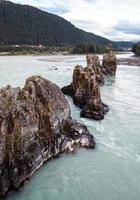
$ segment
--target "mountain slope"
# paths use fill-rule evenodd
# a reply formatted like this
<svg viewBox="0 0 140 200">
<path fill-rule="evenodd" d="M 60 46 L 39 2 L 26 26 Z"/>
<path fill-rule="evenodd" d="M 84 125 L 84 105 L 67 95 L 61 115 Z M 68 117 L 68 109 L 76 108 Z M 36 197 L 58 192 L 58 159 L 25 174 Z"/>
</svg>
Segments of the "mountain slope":
<svg viewBox="0 0 140 200">
<path fill-rule="evenodd" d="M 21 5 L 6 1 L 2 0 L 4 1 L 0 1 L 0 43 L 9 44 L 37 44 L 52 45 L 56 45 L 73 44 L 87 42 L 96 42 L 94 43 L 105 45 L 111 42 L 111 41 L 99 36 L 84 31 L 77 28 L 69 22 L 62 18 L 56 15 L 45 12 L 37 8 L 31 6 L 25 5 Z"/>
<path fill-rule="evenodd" d="M 134 43 L 135 42 L 129 41 L 115 41 L 114 44 L 117 48 L 121 50 L 122 49 L 128 48 L 132 48 L 132 47 Z"/>
</svg>

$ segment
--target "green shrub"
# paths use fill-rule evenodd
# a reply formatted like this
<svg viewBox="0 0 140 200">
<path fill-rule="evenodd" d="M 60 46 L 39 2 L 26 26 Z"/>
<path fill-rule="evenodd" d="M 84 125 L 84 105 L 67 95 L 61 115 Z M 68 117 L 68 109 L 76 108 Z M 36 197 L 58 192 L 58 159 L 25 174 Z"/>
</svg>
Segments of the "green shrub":
<svg viewBox="0 0 140 200">
<path fill-rule="evenodd" d="M 101 54 L 99 53 L 105 53 L 109 51 L 107 50 L 109 50 L 107 46 L 98 45 L 94 43 L 82 43 L 84 44 L 79 44 L 75 45 L 72 49 L 72 52 L 70 53 L 77 54 L 82 54 L 93 53 L 97 53 Z"/>
</svg>

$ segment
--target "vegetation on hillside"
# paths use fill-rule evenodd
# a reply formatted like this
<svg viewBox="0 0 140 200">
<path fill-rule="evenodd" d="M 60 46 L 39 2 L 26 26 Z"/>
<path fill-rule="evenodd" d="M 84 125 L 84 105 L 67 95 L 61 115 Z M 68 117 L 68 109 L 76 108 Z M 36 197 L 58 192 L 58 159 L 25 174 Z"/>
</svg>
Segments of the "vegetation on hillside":
<svg viewBox="0 0 140 200">
<path fill-rule="evenodd" d="M 140 56 L 140 42 L 136 43 L 135 43 L 132 48 L 132 52 L 134 52 L 136 56 Z"/>
<path fill-rule="evenodd" d="M 32 6 L 16 4 L 8 1 L 0 1 L 0 44 L 11 45 L 20 45 L 24 44 L 33 45 L 37 45 L 41 44 L 46 46 L 63 46 L 76 44 L 83 43 L 96 43 L 100 45 L 107 45 L 111 41 L 104 38 L 91 33 L 86 32 L 77 28 L 69 22 L 62 18 L 58 16 L 41 10 Z"/>
<path fill-rule="evenodd" d="M 98 45 L 94 43 L 83 43 L 81 44 L 74 45 L 60 46 L 52 46 L 34 45 L 0 45 L 0 54 L 2 54 L 2 56 L 5 51 L 5 54 L 12 55 L 22 55 L 33 54 L 37 55 L 46 54 L 53 54 L 57 53 L 68 54 L 82 54 L 93 53 L 97 53 L 99 54 L 109 52 L 110 48 L 109 49 L 109 45 L 105 46 L 101 45 Z"/>
<path fill-rule="evenodd" d="M 122 51 L 126 51 L 131 49 L 134 43 L 130 41 L 115 41 L 114 43 L 113 41 L 114 47 L 115 48 L 117 49 L 115 50 Z"/>
<path fill-rule="evenodd" d="M 72 53 L 75 54 L 79 54 L 94 53 L 100 53 L 98 54 L 103 53 L 105 53 L 109 51 L 109 47 L 107 46 L 100 45 L 93 43 L 82 43 L 84 44 L 79 44 L 75 45 L 73 49 L 72 48 Z"/>
<path fill-rule="evenodd" d="M 12 55 L 27 55 L 31 54 L 35 55 L 39 55 L 44 54 L 42 55 L 49 54 L 53 54 L 57 53 L 70 54 L 72 51 L 73 47 L 67 46 L 61 47 L 63 46 L 47 46 L 37 45 L 39 46 L 33 45 L 35 46 L 31 45 L 0 45 L 0 53 L 1 55 L 5 54 Z"/>
</svg>

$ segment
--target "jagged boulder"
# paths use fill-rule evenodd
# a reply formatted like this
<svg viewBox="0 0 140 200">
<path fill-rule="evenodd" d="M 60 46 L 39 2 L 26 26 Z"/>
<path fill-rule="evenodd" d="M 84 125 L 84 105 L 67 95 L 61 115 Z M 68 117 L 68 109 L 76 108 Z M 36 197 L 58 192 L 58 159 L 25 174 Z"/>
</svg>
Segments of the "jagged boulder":
<svg viewBox="0 0 140 200">
<path fill-rule="evenodd" d="M 96 76 L 96 80 L 98 84 L 103 85 L 105 83 L 103 74 L 103 70 L 101 65 L 100 63 L 99 56 L 98 56 L 94 54 L 89 54 L 86 56 L 87 66 L 88 67 L 92 67 L 94 69 Z"/>
<path fill-rule="evenodd" d="M 75 104 L 76 105 L 82 109 L 81 114 L 82 118 L 83 117 L 91 118 L 96 120 L 100 120 L 104 119 L 104 115 L 108 112 L 109 109 L 107 105 L 106 105 L 102 102 L 100 92 L 99 85 L 97 81 L 96 71 L 92 66 L 88 66 L 84 68 L 83 67 L 78 65 L 78 66 L 75 67 L 73 75 L 73 82 L 68 86 L 62 88 L 62 92 L 73 97 L 73 100 Z"/>
<path fill-rule="evenodd" d="M 103 58 L 103 62 L 102 66 L 103 70 L 103 74 L 106 76 L 112 76 L 116 74 L 117 66 L 117 59 L 115 55 L 111 52 L 109 53 L 104 55 Z"/>
<path fill-rule="evenodd" d="M 23 89 L 17 88 L 14 89 L 9 86 L 0 90 L 0 196 L 5 196 L 9 190 L 18 189 L 24 181 L 30 177 L 44 162 L 65 152 L 73 152 L 76 146 L 90 148 L 94 148 L 95 146 L 94 138 L 88 131 L 86 126 L 81 124 L 76 121 L 72 120 L 70 113 L 70 108 L 68 103 L 58 86 L 43 78 L 38 76 L 34 76 L 27 79 Z"/>
</svg>

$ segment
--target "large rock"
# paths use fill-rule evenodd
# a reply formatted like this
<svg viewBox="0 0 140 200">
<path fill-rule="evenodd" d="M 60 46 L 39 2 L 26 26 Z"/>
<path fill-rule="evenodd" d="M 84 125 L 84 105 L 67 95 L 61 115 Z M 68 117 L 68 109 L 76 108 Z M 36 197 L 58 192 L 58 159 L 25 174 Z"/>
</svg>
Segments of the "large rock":
<svg viewBox="0 0 140 200">
<path fill-rule="evenodd" d="M 103 65 L 102 63 L 103 70 L 103 74 L 106 76 L 112 76 L 116 74 L 117 66 L 117 59 L 115 55 L 111 52 L 109 53 L 104 55 L 103 58 Z"/>
<path fill-rule="evenodd" d="M 96 80 L 98 84 L 103 85 L 105 83 L 103 74 L 103 70 L 101 65 L 100 63 L 99 56 L 98 56 L 94 54 L 89 54 L 86 56 L 87 66 L 88 67 L 92 67 L 94 69 L 96 76 Z"/>
<path fill-rule="evenodd" d="M 87 67 L 92 66 L 92 67 L 95 71 L 96 75 L 96 79 L 99 84 L 103 84 L 105 83 L 104 78 L 104 76 L 111 76 L 116 74 L 117 66 L 117 60 L 116 55 L 112 52 L 110 52 L 106 54 L 103 57 L 102 65 L 99 60 L 99 56 L 98 56 L 94 54 L 88 54 L 86 57 L 87 63 Z"/>
<path fill-rule="evenodd" d="M 102 102 L 100 93 L 99 84 L 97 81 L 97 76 L 96 71 L 93 66 L 93 65 L 88 66 L 84 68 L 83 67 L 78 65 L 78 66 L 75 67 L 73 75 L 73 81 L 70 85 L 63 88 L 62 87 L 62 92 L 73 97 L 73 100 L 75 104 L 76 105 L 81 108 L 82 108 L 81 115 L 83 117 L 91 118 L 96 120 L 100 120 L 104 119 L 104 115 L 108 112 L 109 109 L 107 105 L 106 105 Z"/>
<path fill-rule="evenodd" d="M 76 121 L 72 120 L 70 113 L 70 108 L 68 103 L 61 91 L 56 85 L 45 79 L 37 76 L 28 78 L 23 89 L 17 88 L 14 89 L 9 86 L 0 90 L 0 196 L 5 196 L 9 190 L 18 189 L 21 185 L 27 179 L 46 161 L 61 154 L 61 153 L 74 151 L 75 147 L 95 148 L 95 144 L 93 136 L 89 134 L 87 127 L 81 124 Z"/>
<path fill-rule="evenodd" d="M 103 62 L 101 66 L 99 58 L 97 55 L 93 54 L 88 54 L 86 57 L 87 65 L 88 66 L 84 68 L 81 66 L 76 66 L 74 70 L 72 83 L 68 86 L 62 88 L 62 92 L 65 94 L 72 96 L 73 98 L 74 103 L 81 108 L 82 108 L 81 115 L 83 117 L 92 118 L 96 120 L 100 120 L 104 119 L 104 116 L 109 110 L 108 106 L 102 102 L 99 86 L 105 83 L 104 78 L 106 76 L 116 75 L 117 64 L 116 57 L 112 52 L 109 53 L 103 56 Z"/>
</svg>

